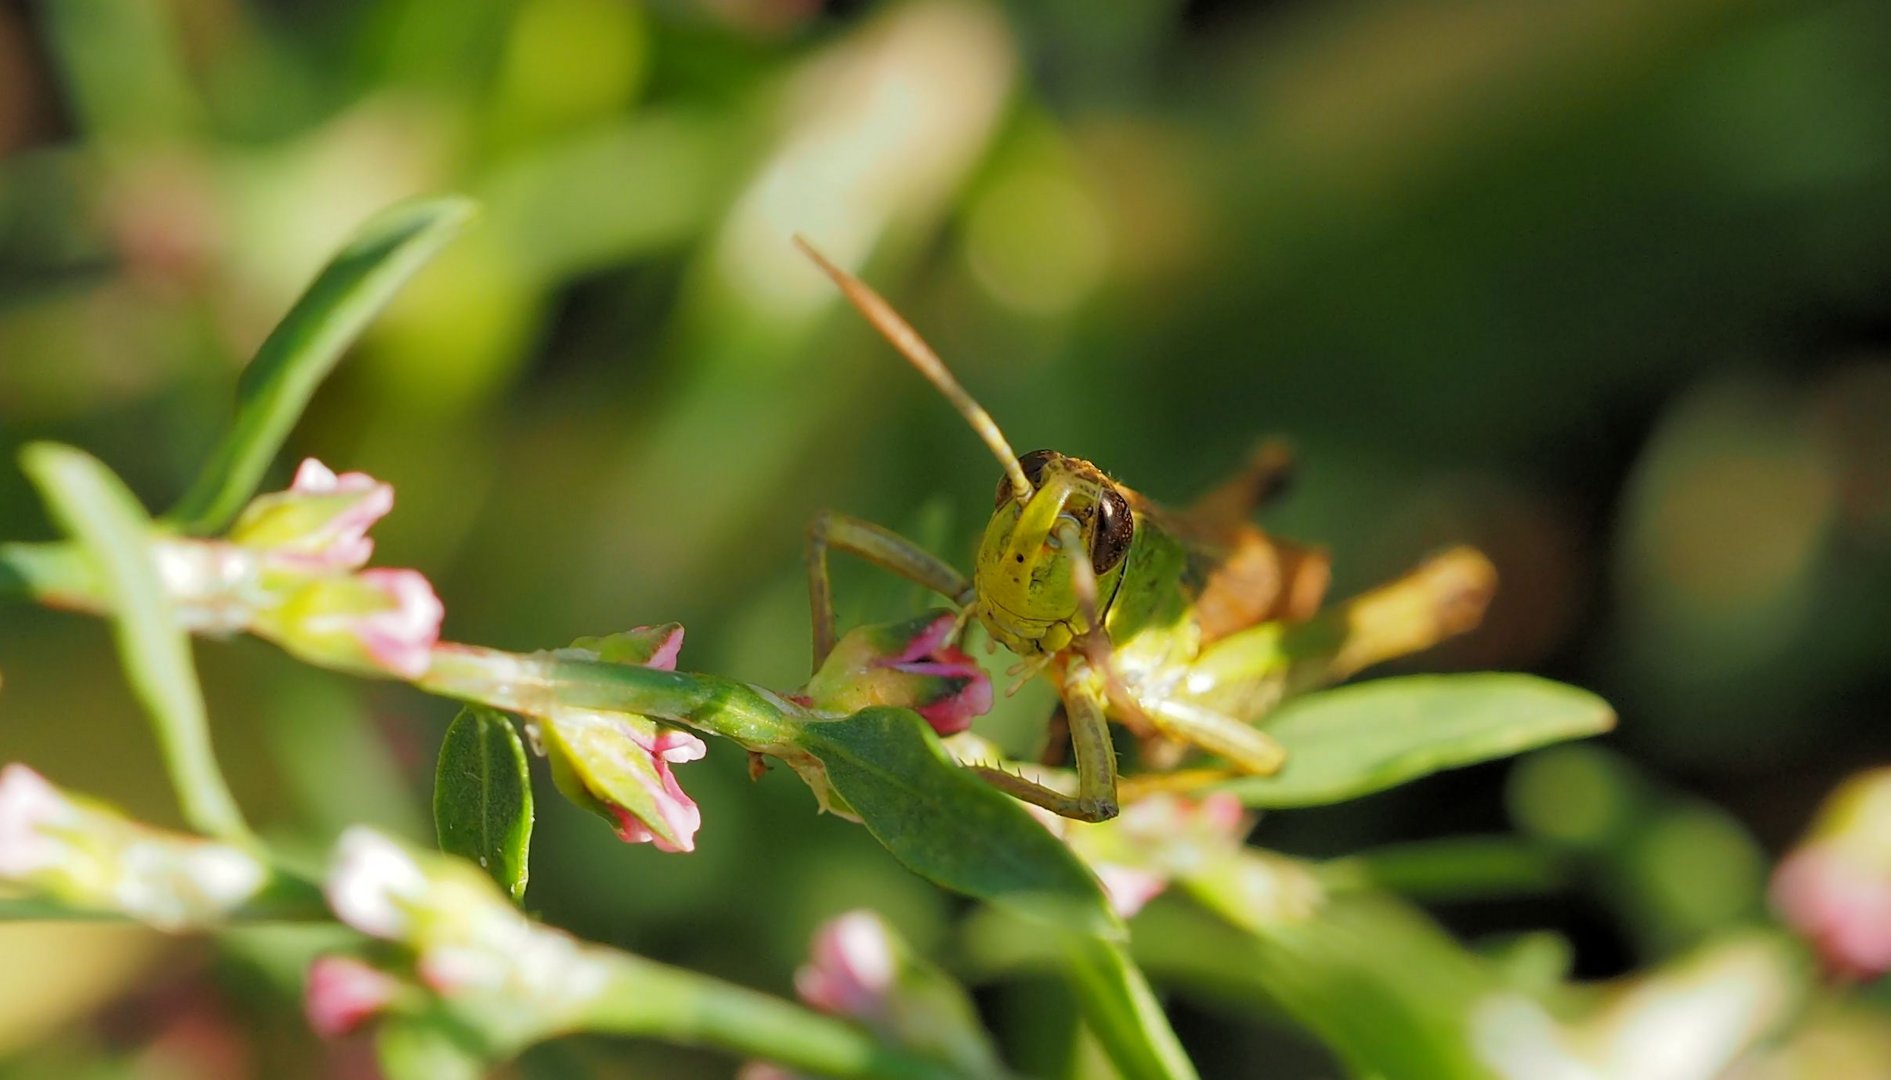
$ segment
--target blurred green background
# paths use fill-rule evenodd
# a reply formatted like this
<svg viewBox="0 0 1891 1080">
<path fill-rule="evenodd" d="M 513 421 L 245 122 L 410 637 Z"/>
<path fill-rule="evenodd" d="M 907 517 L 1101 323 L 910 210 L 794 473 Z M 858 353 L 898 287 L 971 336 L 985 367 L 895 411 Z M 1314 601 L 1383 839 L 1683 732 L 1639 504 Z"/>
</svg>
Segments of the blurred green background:
<svg viewBox="0 0 1891 1080">
<path fill-rule="evenodd" d="M 1605 977 L 1678 948 L 1725 895 L 1744 897 L 1836 778 L 1891 751 L 1891 9 L 1880 2 L 1392 0 L 817 3 L 811 0 L 49 0 L 0 5 L 0 450 L 48 437 L 90 448 L 158 507 L 182 492 L 223 426 L 240 366 L 328 253 L 368 213 L 413 193 L 469 192 L 485 215 L 405 292 L 317 400 L 277 473 L 305 454 L 397 485 L 376 562 L 424 569 L 446 602 L 448 637 L 524 650 L 671 618 L 690 627 L 682 666 L 792 687 L 808 663 L 801 530 L 826 505 L 903 528 L 964 564 L 998 474 L 979 444 L 787 244 L 799 230 L 883 288 L 1024 449 L 1048 445 L 1092 459 L 1157 499 L 1187 500 L 1271 432 L 1295 441 L 1302 471 L 1269 527 L 1332 547 L 1341 594 L 1372 584 L 1454 540 L 1482 545 L 1503 577 L 1488 624 L 1418 666 L 1535 670 L 1602 692 L 1622 713 L 1614 752 L 1452 773 L 1347 807 L 1269 816 L 1257 842 L 1309 856 L 1517 824 L 1560 843 L 1617 835 L 1620 849 L 1551 897 L 1445 906 L 1448 924 L 1474 939 L 1545 925 L 1571 938 L 1578 973 Z M 897 868 L 859 828 L 816 815 L 805 787 L 778 772 L 751 786 L 741 752 L 722 745 L 680 775 L 706 817 L 693 857 L 619 845 L 603 824 L 545 793 L 529 904 L 575 932 L 784 993 L 815 923 L 863 902 L 881 908 L 921 946 L 951 954 L 953 902 Z M 220 949 L 116 927 L 0 926 L 0 1073 L 25 1076 L 363 1075 L 362 1047 L 314 1048 L 293 1006 L 309 935 L 245 933 Z M 264 644 L 199 645 L 220 749 L 254 818 L 315 856 L 345 822 L 369 820 L 419 839 L 445 702 L 301 668 Z M 0 611 L 0 754 L 161 822 L 177 819 L 101 622 L 17 607 Z M 1176 1023 L 1208 1075 L 1243 1075 L 1243 1061 L 1319 1060 L 1298 1035 L 1186 1001 Z M 607 1063 L 654 1076 L 727 1075 L 727 1061 L 651 1046 L 576 1040 L 527 1056 L 530 1075 L 580 1075 Z M 1596 800 L 1631 789 L 1680 801 L 1673 830 L 1608 830 Z M 911 609 L 912 591 L 849 567 L 839 577 L 847 618 Z M 0 538 L 51 535 L 20 474 L 0 468 Z M 1023 750 L 1049 699 L 1027 690 L 985 723 Z M 1029 984 L 986 995 L 1005 1025 L 1033 1023 Z"/>
</svg>

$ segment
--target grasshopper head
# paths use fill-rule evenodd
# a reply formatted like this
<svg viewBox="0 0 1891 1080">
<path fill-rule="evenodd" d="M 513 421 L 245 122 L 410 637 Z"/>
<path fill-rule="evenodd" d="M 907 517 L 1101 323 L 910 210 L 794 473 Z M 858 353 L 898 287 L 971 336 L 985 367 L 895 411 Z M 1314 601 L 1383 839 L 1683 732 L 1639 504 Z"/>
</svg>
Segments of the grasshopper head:
<svg viewBox="0 0 1891 1080">
<path fill-rule="evenodd" d="M 994 454 L 1004 468 L 995 511 L 982 540 L 975 567 L 973 612 L 994 638 L 1022 656 L 1058 652 L 1087 629 L 1078 596 L 1075 559 L 1086 559 L 1096 581 L 1096 612 L 1105 611 L 1117 588 L 1136 527 L 1128 501 L 1092 463 L 1042 449 L 1017 458 L 993 419 L 963 388 L 925 341 L 875 291 L 824 257 L 802 237 L 795 241 L 835 283 L 876 329 L 939 391 Z"/>
<path fill-rule="evenodd" d="M 1089 627 L 1081 625 L 1073 559 L 1086 559 L 1096 579 L 1100 610 L 1105 608 L 1121 577 L 1135 527 L 1130 505 L 1103 473 L 1087 461 L 1040 449 L 1017 459 L 1032 489 L 1028 497 L 1018 498 L 1008 477 L 1000 481 L 996 509 L 984 533 L 975 562 L 975 614 L 993 637 L 1020 655 L 1059 651 Z M 1073 546 L 1059 539 L 1059 524 L 1074 524 L 1081 543 Z"/>
</svg>

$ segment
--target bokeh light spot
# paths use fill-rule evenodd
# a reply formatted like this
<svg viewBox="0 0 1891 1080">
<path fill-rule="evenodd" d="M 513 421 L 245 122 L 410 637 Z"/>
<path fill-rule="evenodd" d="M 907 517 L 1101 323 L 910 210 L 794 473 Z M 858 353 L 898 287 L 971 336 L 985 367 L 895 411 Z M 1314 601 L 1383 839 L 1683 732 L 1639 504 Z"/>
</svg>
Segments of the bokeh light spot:
<svg viewBox="0 0 1891 1080">
<path fill-rule="evenodd" d="M 1071 179 L 1045 168 L 1005 178 L 978 200 L 971 212 L 967 256 L 977 281 L 1002 303 L 1024 312 L 1046 315 L 1067 311 L 1089 294 L 1103 275 L 1110 244 L 1104 215 L 1093 195 Z"/>
</svg>

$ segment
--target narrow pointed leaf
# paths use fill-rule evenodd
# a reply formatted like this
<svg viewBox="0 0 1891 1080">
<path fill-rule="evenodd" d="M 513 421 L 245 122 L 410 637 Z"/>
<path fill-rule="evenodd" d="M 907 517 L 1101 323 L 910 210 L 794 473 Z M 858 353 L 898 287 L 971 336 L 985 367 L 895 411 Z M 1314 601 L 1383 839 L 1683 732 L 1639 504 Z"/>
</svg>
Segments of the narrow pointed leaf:
<svg viewBox="0 0 1891 1080">
<path fill-rule="evenodd" d="M 187 819 L 193 828 L 222 839 L 246 842 L 250 835 L 214 758 L 206 713 L 186 631 L 176 619 L 153 558 L 150 543 L 151 523 L 131 493 L 102 463 L 77 449 L 40 442 L 22 451 L 22 468 L 38 487 L 55 521 L 78 542 L 113 613 L 115 635 L 126 676 L 153 720 L 161 749 Z"/>
<path fill-rule="evenodd" d="M 211 533 L 227 525 L 256 490 L 270 464 L 320 384 L 361 331 L 413 274 L 470 220 L 475 204 L 459 196 L 400 204 L 370 219 L 327 264 L 259 349 L 239 380 L 235 421 L 200 477 L 165 520 L 190 533 Z"/>
<path fill-rule="evenodd" d="M 1124 1080 L 1194 1080 L 1198 1077 L 1144 975 L 1118 943 L 1072 935 L 1066 946 L 1066 965 L 1088 1025 Z"/>
<path fill-rule="evenodd" d="M 467 707 L 456 717 L 445 735 L 438 762 L 434 794 L 434 815 L 440 850 L 468 859 L 483 868 L 515 901 L 523 899 L 528 877 L 528 853 L 533 820 L 533 807 L 527 760 L 523 744 L 513 724 L 502 714 L 487 708 Z"/>
<path fill-rule="evenodd" d="M 1019 804 L 953 762 L 917 714 L 905 709 L 871 708 L 841 720 L 803 725 L 796 742 L 823 762 L 829 781 L 881 844 L 910 869 L 940 885 L 1035 918 L 1103 937 L 1120 938 L 1124 933 L 1095 880 L 1070 851 Z"/>
<path fill-rule="evenodd" d="M 1321 805 L 1364 796 L 1439 771 L 1507 756 L 1552 743 L 1601 733 L 1613 726 L 1614 713 L 1605 701 L 1582 689 L 1522 674 L 1485 673 L 1381 679 L 1297 698 L 1280 707 L 1267 721 L 1266 730 L 1288 751 L 1284 766 L 1273 776 L 1244 778 L 1225 785 L 1251 806 L 1282 807 Z"/>
</svg>

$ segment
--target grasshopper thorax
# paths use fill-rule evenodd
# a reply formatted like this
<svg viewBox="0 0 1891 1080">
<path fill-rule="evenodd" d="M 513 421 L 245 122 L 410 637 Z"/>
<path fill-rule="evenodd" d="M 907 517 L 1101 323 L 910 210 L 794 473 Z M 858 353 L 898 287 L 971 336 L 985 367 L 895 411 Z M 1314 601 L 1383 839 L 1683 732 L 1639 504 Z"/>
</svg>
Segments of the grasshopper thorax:
<svg viewBox="0 0 1891 1080">
<path fill-rule="evenodd" d="M 1106 613 L 1120 580 L 1136 527 L 1130 505 L 1108 478 L 1090 462 L 1042 449 L 1018 458 L 1033 492 L 1020 501 L 1007 479 L 1000 482 L 996 509 L 984 533 L 976 559 L 974 613 L 993 638 L 1022 656 L 1060 651 L 1086 630 L 1079 600 L 1074 560 L 1084 559 L 1095 579 L 1098 618 Z M 1079 543 L 1066 543 L 1074 530 Z"/>
</svg>

